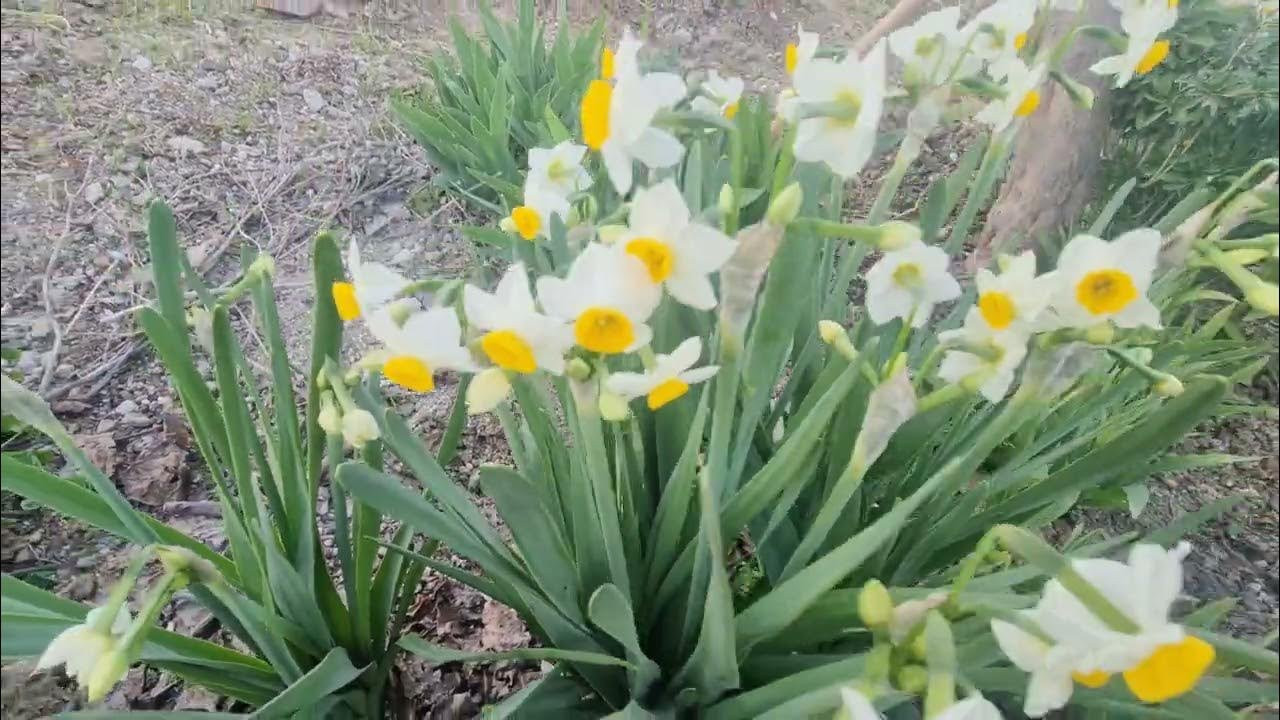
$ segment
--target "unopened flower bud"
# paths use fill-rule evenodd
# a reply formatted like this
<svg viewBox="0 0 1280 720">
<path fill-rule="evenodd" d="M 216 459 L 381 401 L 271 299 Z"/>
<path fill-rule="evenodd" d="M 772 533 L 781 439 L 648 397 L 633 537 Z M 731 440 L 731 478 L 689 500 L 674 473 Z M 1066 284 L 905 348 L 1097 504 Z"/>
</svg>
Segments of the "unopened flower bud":
<svg viewBox="0 0 1280 720">
<path fill-rule="evenodd" d="M 510 381 L 506 373 L 500 368 L 495 367 L 484 370 L 474 376 L 468 386 L 466 394 L 466 405 L 468 414 L 473 415 L 488 412 L 492 410 L 507 397 L 511 389 Z"/>
<path fill-rule="evenodd" d="M 1115 341 L 1115 328 L 1108 322 L 1104 322 L 1087 329 L 1084 334 L 1085 341 L 1094 345 L 1108 345 Z"/>
<path fill-rule="evenodd" d="M 508 216 L 502 218 L 499 222 L 499 228 L 504 232 L 511 234 L 516 234 L 518 231 L 517 225 L 512 217 Z"/>
<path fill-rule="evenodd" d="M 1183 383 L 1176 377 L 1170 374 L 1166 374 L 1152 385 L 1153 390 L 1158 394 L 1164 397 L 1176 397 L 1182 394 L 1184 390 Z"/>
<path fill-rule="evenodd" d="M 272 277 L 275 273 L 275 266 L 274 259 L 269 254 L 261 253 L 252 261 L 247 274 L 257 275 L 259 277 Z"/>
<path fill-rule="evenodd" d="M 921 240 L 922 234 L 918 226 L 913 224 L 899 221 L 889 221 L 877 226 L 880 234 L 877 243 L 877 248 L 882 251 L 887 252 L 898 250 Z"/>
<path fill-rule="evenodd" d="M 858 596 L 857 605 L 859 615 L 866 627 L 871 628 L 882 628 L 887 627 L 892 619 L 894 609 L 894 605 L 887 589 L 879 580 L 872 579 L 864 585 Z"/>
<path fill-rule="evenodd" d="M 927 657 L 927 646 L 922 632 L 914 637 L 908 647 L 909 652 L 911 657 L 920 660 L 925 660 Z"/>
<path fill-rule="evenodd" d="M 377 439 L 381 434 L 374 416 L 368 411 L 355 407 L 342 415 L 341 428 L 344 439 L 351 447 L 359 448 L 369 441 Z"/>
<path fill-rule="evenodd" d="M 732 186 L 727 183 L 722 185 L 719 193 L 717 206 L 721 217 L 727 216 L 733 213 L 736 209 L 736 203 Z"/>
<path fill-rule="evenodd" d="M 798 182 L 793 182 L 781 191 L 771 202 L 766 213 L 766 222 L 778 227 L 785 227 L 795 219 L 799 212 L 803 199 L 803 192 Z"/>
<path fill-rule="evenodd" d="M 580 358 L 571 358 L 566 365 L 566 375 L 572 379 L 580 382 L 584 381 L 590 377 L 592 372 L 590 365 L 585 361 Z"/>
<path fill-rule="evenodd" d="M 844 357 L 851 361 L 857 358 L 858 353 L 845 330 L 840 324 L 830 320 L 823 320 L 818 322 L 818 328 L 821 339 Z"/>
<path fill-rule="evenodd" d="M 175 574 L 182 573 L 191 579 L 204 584 L 212 584 L 222 581 L 222 575 L 210 561 L 199 556 L 189 549 L 179 546 L 172 546 L 162 545 L 155 548 L 156 555 L 165 569 Z"/>
<path fill-rule="evenodd" d="M 1149 347 L 1138 347 L 1129 351 L 1129 356 L 1137 362 L 1148 366 L 1152 361 L 1154 357 L 1154 353 Z"/>
<path fill-rule="evenodd" d="M 321 408 L 317 415 L 317 422 L 320 428 L 328 435 L 339 435 L 342 431 L 342 416 L 331 394 L 327 392 L 320 395 Z"/>
<path fill-rule="evenodd" d="M 897 673 L 896 679 L 898 690 L 915 695 L 919 695 L 924 691 L 928 681 L 928 672 L 922 665 L 904 665 Z"/>
<path fill-rule="evenodd" d="M 1260 281 L 1245 293 L 1245 299 L 1252 307 L 1269 316 L 1274 317 L 1280 314 L 1280 286 L 1274 283 Z"/>
<path fill-rule="evenodd" d="M 627 401 L 621 396 L 607 390 L 602 390 L 599 396 L 598 405 L 601 418 L 610 422 L 620 422 L 626 420 L 629 415 L 629 409 Z"/>
</svg>

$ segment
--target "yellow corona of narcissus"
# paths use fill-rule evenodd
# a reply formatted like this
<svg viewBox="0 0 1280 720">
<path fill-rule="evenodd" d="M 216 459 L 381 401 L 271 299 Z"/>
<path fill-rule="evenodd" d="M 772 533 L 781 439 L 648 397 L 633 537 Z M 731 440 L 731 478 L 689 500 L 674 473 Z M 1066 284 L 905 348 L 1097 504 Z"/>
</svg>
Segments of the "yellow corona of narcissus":
<svg viewBox="0 0 1280 720">
<path fill-rule="evenodd" d="M 609 391 L 627 399 L 645 397 L 649 410 L 656 410 L 685 395 L 691 386 L 709 379 L 717 372 L 718 366 L 693 367 L 699 360 L 702 350 L 701 338 L 693 337 L 684 341 L 669 354 L 657 354 L 652 367 L 643 373 L 623 372 L 611 374 L 604 385 Z"/>
<path fill-rule="evenodd" d="M 718 115 L 731 120 L 736 116 L 744 89 L 743 79 L 735 77 L 725 78 L 720 76 L 717 71 L 711 70 L 701 87 L 702 95 L 695 98 L 691 103 L 692 109 L 711 115 Z"/>
<path fill-rule="evenodd" d="M 993 332 L 1001 332 L 1013 330 L 1029 333 L 1035 328 L 1054 291 L 1054 274 L 1037 276 L 1037 262 L 1034 252 L 1028 250 L 1016 256 L 1007 258 L 998 275 L 987 268 L 979 269 L 974 278 L 977 291 L 975 305 L 982 319 Z"/>
<path fill-rule="evenodd" d="M 572 323 L 574 342 L 588 351 L 606 354 L 616 354 L 633 350 L 648 344 L 652 333 L 646 322 L 661 299 L 661 287 L 651 280 L 649 268 L 642 260 L 627 252 L 621 243 L 608 246 L 592 243 L 585 248 L 572 263 L 565 278 L 546 276 L 538 278 L 536 285 L 538 300 L 547 315 Z"/>
<path fill-rule="evenodd" d="M 338 314 L 343 321 L 350 321 L 374 313 L 392 300 L 408 286 L 409 282 L 405 277 L 382 264 L 362 261 L 357 243 L 354 238 L 349 245 L 347 263 L 350 281 L 333 282 L 331 289 L 331 296 Z"/>
<path fill-rule="evenodd" d="M 1041 87 L 1047 71 L 1046 67 L 1041 64 L 1029 67 L 1016 58 L 1005 64 L 1005 78 L 1001 89 L 1005 96 L 993 100 L 982 110 L 975 115 L 975 120 L 986 124 L 996 131 L 1002 131 L 1016 118 L 1029 116 L 1037 110 L 1041 102 Z"/>
<path fill-rule="evenodd" d="M 818 33 L 806 32 L 802 26 L 797 26 L 797 33 L 798 38 L 796 42 L 787 44 L 784 51 L 784 64 L 786 72 L 790 75 L 794 75 L 803 65 L 813 59 L 818 49 L 820 38 Z"/>
</svg>

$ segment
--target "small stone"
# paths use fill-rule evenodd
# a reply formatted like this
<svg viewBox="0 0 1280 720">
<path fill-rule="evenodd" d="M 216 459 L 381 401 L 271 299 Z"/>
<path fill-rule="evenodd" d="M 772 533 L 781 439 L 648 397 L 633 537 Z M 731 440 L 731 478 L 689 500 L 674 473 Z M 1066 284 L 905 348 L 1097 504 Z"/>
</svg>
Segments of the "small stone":
<svg viewBox="0 0 1280 720">
<path fill-rule="evenodd" d="M 221 83 L 220 78 L 216 75 L 212 74 L 208 74 L 197 79 L 195 83 L 196 87 L 207 90 L 217 88 Z"/>
<path fill-rule="evenodd" d="M 177 136 L 170 138 L 167 142 L 168 147 L 179 155 L 204 153 L 206 149 L 205 144 L 200 141 L 190 137 L 184 136 Z"/>
<path fill-rule="evenodd" d="M 153 425 L 153 420 L 151 416 L 136 412 L 125 414 L 122 420 L 128 426 L 138 428 L 144 428 Z"/>
<path fill-rule="evenodd" d="M 82 569 L 87 569 L 95 567 L 98 565 L 98 561 L 95 557 L 86 555 L 81 557 L 76 560 L 75 567 Z"/>
<path fill-rule="evenodd" d="M 318 112 L 324 108 L 326 103 L 323 97 L 319 92 L 312 88 L 307 88 L 302 91 L 302 97 L 309 108 L 314 112 Z"/>
<path fill-rule="evenodd" d="M 138 412 L 139 408 L 138 404 L 133 399 L 126 399 L 119 404 L 115 409 L 116 414 L 125 415 Z"/>
<path fill-rule="evenodd" d="M 52 403 L 51 408 L 56 415 L 79 415 L 89 410 L 91 406 L 87 403 L 75 400 L 63 400 Z"/>
<path fill-rule="evenodd" d="M 99 434 L 110 432 L 116 427 L 116 422 L 109 418 L 103 418 L 98 424 L 95 432 Z"/>
<path fill-rule="evenodd" d="M 101 200 L 105 197 L 105 191 L 101 183 L 95 181 L 87 185 L 84 190 L 84 198 L 86 202 L 92 205 L 96 205 Z"/>
<path fill-rule="evenodd" d="M 143 55 L 137 55 L 131 64 L 136 70 L 144 72 L 151 70 L 153 65 L 149 58 Z"/>
</svg>

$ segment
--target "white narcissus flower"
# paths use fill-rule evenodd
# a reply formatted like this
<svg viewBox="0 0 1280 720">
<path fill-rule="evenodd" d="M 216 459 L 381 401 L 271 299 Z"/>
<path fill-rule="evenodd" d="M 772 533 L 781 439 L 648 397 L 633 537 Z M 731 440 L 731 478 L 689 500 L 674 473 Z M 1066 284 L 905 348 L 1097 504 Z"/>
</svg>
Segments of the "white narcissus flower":
<svg viewBox="0 0 1280 720">
<path fill-rule="evenodd" d="M 592 183 L 592 177 L 582 164 L 583 159 L 587 150 L 586 146 L 565 140 L 550 148 L 534 148 L 529 151 L 529 169 L 526 181 L 526 194 L 530 185 L 548 191 L 552 194 L 567 198 L 590 187 Z"/>
<path fill-rule="evenodd" d="M 847 717 L 845 720 L 883 720 L 883 715 L 876 710 L 872 702 L 859 690 L 849 687 L 841 687 L 841 693 L 842 709 Z"/>
<path fill-rule="evenodd" d="M 106 608 L 95 608 L 89 611 L 83 623 L 66 628 L 53 639 L 37 661 L 36 670 L 45 670 L 64 665 L 66 676 L 74 678 L 79 685 L 88 688 L 92 686 L 90 702 L 97 702 L 123 675 L 123 671 L 115 678 L 103 677 L 103 669 L 110 669 L 106 665 L 119 647 L 121 639 L 132 623 L 132 618 L 127 609 L 122 605 L 110 626 L 104 629 L 98 627 L 105 622 Z"/>
<path fill-rule="evenodd" d="M 1070 659 L 1061 653 L 1051 658 L 1051 644 L 1011 623 L 1000 620 L 991 620 L 991 630 L 1000 648 L 1013 664 L 1029 675 L 1023 706 L 1024 713 L 1030 717 L 1037 718 L 1065 706 L 1069 700 L 1073 690 L 1073 680 Z M 1083 684 L 1095 687 L 1100 686 L 1091 684 L 1097 679 L 1082 675 Z M 1036 613 L 1029 611 L 1022 614 L 1034 623 Z M 1108 677 L 1103 675 L 1103 685 Z"/>
<path fill-rule="evenodd" d="M 975 120 L 987 124 L 997 133 L 1007 127 L 1015 117 L 1025 117 L 1035 112 L 1041 102 L 1040 87 L 1047 71 L 1045 65 L 1039 64 L 1033 67 L 1028 67 L 1015 57 L 1005 65 L 1005 77 L 1001 88 L 1005 93 L 1004 97 L 993 99 L 980 111 L 975 115 Z"/>
<path fill-rule="evenodd" d="M 1122 329 L 1143 326 L 1157 328 L 1161 327 L 1159 311 L 1146 295 L 1155 271 L 1161 236 L 1157 230 L 1144 228 L 1127 232 L 1110 242 L 1088 235 L 1077 235 L 1064 248 L 1058 260 L 1056 294 L 1051 304 L 1058 321 L 1069 327 L 1088 328 L 1109 320 Z"/>
<path fill-rule="evenodd" d="M 1170 50 L 1170 41 L 1158 37 L 1163 33 L 1172 28 L 1177 19 L 1177 0 L 1113 0 L 1112 5 L 1121 11 L 1121 28 L 1127 36 L 1127 44 L 1123 53 L 1101 59 L 1089 69 L 1097 75 L 1114 75 L 1114 87 L 1124 87 L 1136 75 L 1145 75 L 1153 70 L 1164 61 Z"/>
<path fill-rule="evenodd" d="M 470 327 L 485 331 L 479 341 L 480 349 L 493 364 L 505 370 L 526 374 L 542 369 L 557 375 L 563 372 L 565 354 L 574 343 L 573 332 L 563 321 L 537 312 L 524 266 L 518 263 L 509 267 L 491 294 L 469 284 L 463 287 L 464 310 Z"/>
<path fill-rule="evenodd" d="M 947 351 L 938 369 L 938 376 L 949 382 L 956 383 L 981 372 L 985 378 L 977 389 L 991 403 L 997 403 L 1005 397 L 1027 352 L 1028 335 L 1020 330 L 994 331 L 983 317 L 982 313 L 976 306 L 968 311 L 963 328 L 939 333 L 939 341 L 945 344 L 958 343 L 961 347 Z M 991 357 L 967 350 L 981 350 Z"/>
<path fill-rule="evenodd" d="M 665 168 L 677 164 L 683 155 L 684 146 L 667 131 L 651 126 L 659 111 L 673 107 L 685 97 L 686 89 L 683 79 L 673 73 L 655 73 L 641 74 L 635 60 L 624 58 L 621 47 L 614 63 L 616 86 L 604 80 L 592 80 L 581 103 L 580 116 L 584 142 L 591 149 L 600 153 L 610 179 L 618 193 L 625 195 L 632 187 L 633 173 L 632 163 L 635 159 L 650 168 Z"/>
<path fill-rule="evenodd" d="M 555 192 L 551 188 L 532 182 L 532 175 L 524 187 L 523 203 L 512 209 L 510 219 L 520 237 L 526 240 L 533 240 L 539 237 L 545 237 L 549 234 L 552 215 L 559 215 L 562 221 L 566 220 L 570 211 L 570 206 L 566 197 Z"/>
<path fill-rule="evenodd" d="M 975 691 L 970 695 L 960 701 L 953 704 L 934 717 L 934 720 L 1003 720 L 1003 716 L 995 705 L 986 699 L 980 692 Z"/>
<path fill-rule="evenodd" d="M 998 275 L 985 268 L 978 270 L 974 280 L 977 291 L 976 306 L 981 318 L 993 332 L 1002 332 L 1012 330 L 1030 332 L 1035 328 L 1037 321 L 1053 296 L 1054 290 L 1052 273 L 1036 277 L 1036 258 L 1033 251 L 1028 250 L 1016 256 L 1011 257 Z"/>
<path fill-rule="evenodd" d="M 904 62 L 904 82 L 908 85 L 941 83 L 954 73 L 959 77 L 967 76 L 980 69 L 981 61 L 974 55 L 964 56 L 964 62 L 957 68 L 964 51 L 964 41 L 958 27 L 960 16 L 960 8 L 953 6 L 926 13 L 911 25 L 898 29 L 887 37 L 889 51 Z"/>
<path fill-rule="evenodd" d="M 935 304 L 955 299 L 962 293 L 959 284 L 948 272 L 949 258 L 942 249 L 917 242 L 898 250 L 885 253 L 866 274 L 866 309 L 871 320 L 877 324 L 884 324 L 895 318 L 909 319 L 913 327 L 921 327 L 927 322 Z"/>
<path fill-rule="evenodd" d="M 963 29 L 962 34 L 969 42 L 969 50 L 976 57 L 989 63 L 989 74 L 998 81 L 1006 76 L 1010 67 L 1009 60 L 1016 60 L 1027 41 L 1027 34 L 1035 20 L 1036 3 L 1031 0 L 999 0 L 978 13 Z"/>
<path fill-rule="evenodd" d="M 802 103 L 828 105 L 841 115 L 808 118 L 798 121 L 794 151 L 797 159 L 810 162 L 824 162 L 838 175 L 846 179 L 855 175 L 863 168 L 873 152 L 885 94 L 885 48 L 882 40 L 861 61 L 851 54 L 839 62 L 822 59 L 806 62 L 795 74 L 794 83 L 798 101 Z"/>
<path fill-rule="evenodd" d="M 380 263 L 362 263 L 357 242 L 353 238 L 348 248 L 347 268 L 351 281 L 337 281 L 332 284 L 331 293 L 337 311 L 342 321 L 351 321 L 363 315 L 369 317 L 393 299 L 410 284 L 404 276 Z"/>
<path fill-rule="evenodd" d="M 611 374 L 606 382 L 606 390 L 628 399 L 646 396 L 649 409 L 656 410 L 686 394 L 690 385 L 710 379 L 718 371 L 718 366 L 692 367 L 697 363 L 702 351 L 701 338 L 692 337 L 685 340 L 669 354 L 657 354 L 653 368 L 642 373 L 622 372 Z"/>
<path fill-rule="evenodd" d="M 434 389 L 434 372 L 441 370 L 473 372 L 477 367 L 469 352 L 462 344 L 462 330 L 456 314 L 452 309 L 443 307 L 414 312 L 401 324 L 397 323 L 393 313 L 386 309 L 369 318 L 369 328 L 374 337 L 386 346 L 382 363 L 382 371 L 387 380 L 415 392 L 428 392 Z"/>
<path fill-rule="evenodd" d="M 786 70 L 789 75 L 793 75 L 805 64 L 814 58 L 819 45 L 820 37 L 818 33 L 804 31 L 802 26 L 797 26 L 798 41 L 794 43 L 788 43 L 785 49 L 784 60 Z"/>
<path fill-rule="evenodd" d="M 1072 569 L 1093 586 L 1111 605 L 1136 625 L 1137 632 L 1127 633 L 1114 630 L 1097 617 L 1057 579 L 1049 581 L 1035 610 L 1038 624 L 1054 642 L 1047 661 L 1055 666 L 1069 663 L 1076 681 L 1096 688 L 1106 682 L 1108 674 L 1121 673 L 1129 690 L 1144 703 L 1160 703 L 1189 692 L 1212 664 L 1216 653 L 1212 645 L 1190 634 L 1169 619 L 1171 608 L 1182 588 L 1182 562 L 1191 549 L 1185 542 L 1171 551 L 1152 544 L 1133 545 L 1127 563 L 1103 559 L 1072 560 Z"/>
<path fill-rule="evenodd" d="M 716 297 L 709 275 L 721 268 L 737 249 L 737 243 L 715 228 L 692 220 L 682 195 L 672 179 L 668 179 L 654 186 L 639 190 L 631 204 L 627 230 L 616 242 L 624 251 L 644 264 L 650 281 L 665 286 L 667 292 L 678 302 L 697 309 L 707 310 L 716 306 Z"/>
<path fill-rule="evenodd" d="M 737 114 L 744 89 L 744 83 L 742 79 L 737 77 L 724 78 L 719 75 L 717 71 L 711 70 L 701 89 L 705 94 L 694 99 L 691 104 L 693 109 L 706 114 L 720 116 L 731 120 Z"/>
<path fill-rule="evenodd" d="M 538 278 L 536 285 L 538 298 L 545 312 L 552 316 L 571 322 L 576 343 L 588 351 L 609 354 L 626 352 L 647 345 L 653 334 L 645 323 L 661 300 L 661 287 L 652 281 L 645 263 L 626 251 L 623 244 L 603 245 L 591 243 L 575 258 L 565 278 L 546 276 Z"/>
</svg>

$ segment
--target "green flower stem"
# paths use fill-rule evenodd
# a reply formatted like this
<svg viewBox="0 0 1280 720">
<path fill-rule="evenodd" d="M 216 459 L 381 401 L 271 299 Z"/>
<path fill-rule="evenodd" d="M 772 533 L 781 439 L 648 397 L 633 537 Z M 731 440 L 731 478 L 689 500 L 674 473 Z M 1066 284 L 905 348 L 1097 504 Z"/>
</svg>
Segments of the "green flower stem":
<svg viewBox="0 0 1280 720">
<path fill-rule="evenodd" d="M 877 246 L 883 233 L 879 227 L 873 225 L 849 224 L 818 218 L 799 218 L 793 222 L 793 227 L 822 237 L 851 240 L 871 246 Z"/>
<path fill-rule="evenodd" d="M 744 151 L 741 131 L 737 123 L 730 123 L 728 131 L 730 163 L 730 183 L 734 200 L 732 211 L 723 219 L 725 234 L 731 236 L 735 235 L 738 229 L 741 209 L 739 205 L 739 200 L 742 196 L 742 190 L 744 170 Z"/>
<path fill-rule="evenodd" d="M 895 338 L 894 343 L 881 373 L 882 378 L 886 379 L 892 375 L 893 371 L 898 364 L 898 357 L 905 350 L 913 329 L 912 320 L 916 312 L 914 307 L 907 317 L 903 318 L 901 327 Z"/>
<path fill-rule="evenodd" d="M 855 442 L 855 447 L 848 462 L 803 538 L 790 557 L 777 582 L 783 582 L 808 565 L 814 554 L 826 540 L 831 529 L 839 518 L 844 514 L 847 504 L 860 487 L 865 477 L 867 468 L 858 447 L 860 443 Z"/>
<path fill-rule="evenodd" d="M 341 409 L 345 413 L 357 408 L 357 405 L 348 388 L 344 378 L 337 365 L 331 361 L 327 361 L 322 371 L 326 375 L 328 382 L 328 387 L 333 393 Z"/>
<path fill-rule="evenodd" d="M 1006 132 L 993 136 L 985 151 L 974 182 L 944 248 L 948 254 L 953 255 L 960 251 L 979 212 L 987 201 L 999 177 L 1010 148 L 1011 131 Z"/>
<path fill-rule="evenodd" d="M 134 659 L 141 648 L 141 642 L 174 592 L 187 584 L 189 580 L 185 572 L 175 573 L 167 570 L 151 591 L 135 620 L 123 637 L 120 645 L 124 650 L 125 657 Z"/>
<path fill-rule="evenodd" d="M 354 555 L 352 551 L 346 493 L 337 481 L 333 471 L 344 461 L 343 438 L 339 433 L 327 436 L 326 447 L 330 471 L 328 474 L 330 491 L 330 503 L 333 510 L 335 545 L 338 556 L 348 608 L 358 608 L 358 600 L 356 596 L 357 581 L 355 575 Z"/>
<path fill-rule="evenodd" d="M 783 136 L 777 162 L 775 165 L 771 188 L 770 197 L 776 197 L 786 186 L 795 163 L 794 152 L 794 146 L 797 123 L 788 125 Z"/>
<path fill-rule="evenodd" d="M 606 556 L 612 581 L 627 597 L 631 597 L 631 586 L 618 513 L 618 505 L 613 487 L 613 478 L 604 443 L 596 392 L 583 383 L 574 382 L 572 395 L 576 421 L 573 429 L 580 444 L 579 449 L 584 453 L 586 470 L 590 479 L 592 494 Z"/>
<path fill-rule="evenodd" d="M 154 547 L 149 544 L 133 555 L 125 571 L 112 588 L 106 601 L 103 606 L 104 611 L 95 622 L 94 629 L 105 634 L 109 633 L 121 608 L 127 600 L 129 594 L 136 584 L 144 567 L 154 554 Z"/>
<path fill-rule="evenodd" d="M 945 352 L 950 349 L 942 343 L 938 343 L 932 347 L 919 364 L 914 382 L 917 391 L 922 387 L 925 380 L 933 374 L 941 359 Z"/>
<path fill-rule="evenodd" d="M 981 537 L 970 555 L 966 557 L 959 567 L 959 571 L 952 584 L 947 604 L 950 609 L 955 609 L 960 595 L 974 578 L 983 560 L 996 548 L 999 538 L 996 528 L 992 528 Z"/>
<path fill-rule="evenodd" d="M 261 272 L 256 272 L 251 268 L 237 281 L 226 290 L 217 300 L 217 304 L 224 307 L 229 307 L 235 303 L 249 292 L 261 281 L 262 277 Z"/>
<path fill-rule="evenodd" d="M 1132 369 L 1140 374 L 1152 384 L 1158 383 L 1164 381 L 1168 375 L 1151 367 L 1137 359 L 1128 351 L 1113 347 L 1106 347 L 1107 353 L 1126 366 Z"/>
<path fill-rule="evenodd" d="M 955 703 L 955 676 L 957 669 L 957 661 L 953 635 L 949 624 L 941 614 L 935 610 L 929 613 L 924 624 L 924 637 L 926 652 L 926 663 L 928 670 L 928 681 L 924 704 L 924 715 L 927 720 L 936 717 Z"/>
<path fill-rule="evenodd" d="M 422 292 L 433 292 L 438 290 L 450 283 L 459 282 L 456 278 L 427 278 L 412 282 L 404 287 L 396 296 L 398 298 L 408 298 Z"/>
<path fill-rule="evenodd" d="M 918 400 L 916 410 L 917 414 L 922 414 L 968 396 L 972 393 L 961 383 L 951 383 L 926 395 Z"/>
<path fill-rule="evenodd" d="M 1227 239 L 1216 241 L 1216 245 L 1223 250 L 1256 249 L 1274 251 L 1280 243 L 1280 236 L 1276 233 L 1271 233 L 1249 238 Z"/>
<path fill-rule="evenodd" d="M 907 171 L 917 158 L 919 154 L 919 148 L 909 148 L 905 143 L 900 146 L 893 163 L 882 182 L 867 218 L 868 225 L 877 225 L 883 221 L 887 215 L 892 201 L 896 196 L 901 183 Z"/>
<path fill-rule="evenodd" d="M 1220 213 L 1224 202 L 1243 188 L 1254 182 L 1255 177 L 1262 171 L 1280 169 L 1280 162 L 1275 158 L 1267 158 L 1257 162 L 1247 171 L 1234 180 L 1209 206 L 1216 206 L 1220 209 L 1214 214 Z"/>
</svg>

